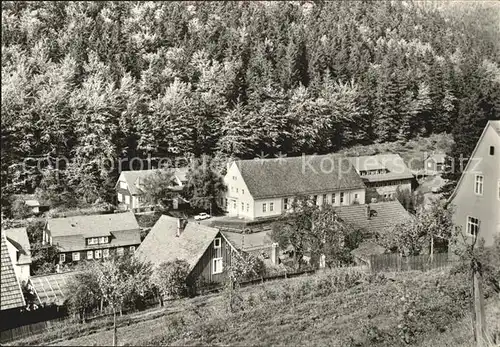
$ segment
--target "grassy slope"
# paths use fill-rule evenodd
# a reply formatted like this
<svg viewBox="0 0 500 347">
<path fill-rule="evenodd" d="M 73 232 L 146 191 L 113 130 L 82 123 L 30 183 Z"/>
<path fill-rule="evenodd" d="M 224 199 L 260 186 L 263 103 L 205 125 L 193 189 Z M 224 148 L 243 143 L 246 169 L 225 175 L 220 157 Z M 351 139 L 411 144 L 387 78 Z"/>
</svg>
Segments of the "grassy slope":
<svg viewBox="0 0 500 347">
<path fill-rule="evenodd" d="M 465 322 L 463 307 L 457 307 L 447 294 L 449 290 L 439 291 L 436 282 L 447 285 L 445 273 L 436 271 L 424 273 L 415 272 L 392 275 L 393 279 L 354 274 L 340 276 L 338 271 L 299 278 L 271 282 L 241 289 L 242 301 L 242 310 L 236 313 L 227 313 L 227 298 L 223 295 L 197 298 L 171 304 L 170 313 L 144 321 L 120 327 L 118 333 L 120 344 L 135 345 L 198 345 L 202 344 L 245 345 L 293 345 L 306 344 L 340 346 L 394 346 L 403 345 L 398 335 L 402 303 L 401 298 L 405 288 L 421 295 L 422 299 L 417 306 L 425 313 L 416 323 L 420 331 L 417 335 L 417 342 L 422 346 L 442 346 L 448 339 L 455 338 L 453 345 L 467 346 L 471 338 L 458 327 Z M 109 345 L 112 339 L 111 330 L 103 330 L 86 336 L 55 342 L 61 345 Z M 18 341 L 17 345 L 38 340 Z M 451 282 L 452 287 L 456 287 L 455 282 Z M 500 309 L 496 301 L 497 313 Z"/>
</svg>

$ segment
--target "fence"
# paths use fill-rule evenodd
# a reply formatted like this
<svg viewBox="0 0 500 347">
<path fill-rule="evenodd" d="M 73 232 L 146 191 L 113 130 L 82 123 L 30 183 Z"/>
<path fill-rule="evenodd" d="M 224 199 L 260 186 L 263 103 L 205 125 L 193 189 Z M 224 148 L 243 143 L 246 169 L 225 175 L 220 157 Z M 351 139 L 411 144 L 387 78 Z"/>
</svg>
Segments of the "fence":
<svg viewBox="0 0 500 347">
<path fill-rule="evenodd" d="M 370 256 L 370 267 L 372 272 L 391 271 L 406 271 L 415 270 L 426 271 L 432 269 L 437 269 L 446 267 L 452 264 L 452 262 L 449 258 L 448 253 L 438 253 L 433 255 L 432 260 L 429 254 L 422 255 L 403 257 L 398 254 L 390 254 L 374 255 Z"/>
<path fill-rule="evenodd" d="M 65 316 L 57 318 L 24 325 L 6 330 L 0 332 L 0 343 L 4 343 L 39 334 L 65 324 L 80 324 L 79 319 L 75 319 L 72 315 L 65 315 Z M 154 307 L 158 305 L 159 301 L 155 298 L 154 298 L 144 300 L 144 304 L 140 309 L 130 308 L 125 308 L 117 315 L 127 314 Z M 86 316 L 86 323 L 90 323 L 91 321 L 104 319 L 113 315 L 112 311 L 110 307 L 104 307 L 102 311 L 97 311 L 92 315 Z"/>
</svg>

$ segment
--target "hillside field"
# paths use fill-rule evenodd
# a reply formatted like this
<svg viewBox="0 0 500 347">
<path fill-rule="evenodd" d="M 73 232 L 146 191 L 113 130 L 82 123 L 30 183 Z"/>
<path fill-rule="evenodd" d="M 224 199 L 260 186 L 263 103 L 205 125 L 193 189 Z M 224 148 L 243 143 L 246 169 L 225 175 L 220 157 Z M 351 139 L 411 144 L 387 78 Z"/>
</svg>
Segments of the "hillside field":
<svg viewBox="0 0 500 347">
<path fill-rule="evenodd" d="M 470 346 L 472 342 L 468 313 L 468 289 L 466 277 L 460 274 L 452 275 L 445 270 L 437 271 L 376 275 L 347 270 L 336 270 L 304 277 L 270 282 L 244 288 L 234 294 L 233 312 L 229 312 L 229 297 L 227 291 L 217 295 L 174 301 L 148 319 L 134 323 L 134 317 L 123 317 L 119 325 L 118 336 L 120 345 L 297 345 L 362 346 L 402 346 L 408 344 L 422 346 Z M 63 337 L 57 340 L 55 332 L 15 342 L 19 345 L 33 344 L 58 345 L 110 345 L 112 340 L 112 329 L 107 327 L 92 333 L 83 329 L 79 334 L 68 334 L 76 338 Z M 500 304 L 496 297 L 488 300 L 489 327 L 497 333 Z"/>
</svg>

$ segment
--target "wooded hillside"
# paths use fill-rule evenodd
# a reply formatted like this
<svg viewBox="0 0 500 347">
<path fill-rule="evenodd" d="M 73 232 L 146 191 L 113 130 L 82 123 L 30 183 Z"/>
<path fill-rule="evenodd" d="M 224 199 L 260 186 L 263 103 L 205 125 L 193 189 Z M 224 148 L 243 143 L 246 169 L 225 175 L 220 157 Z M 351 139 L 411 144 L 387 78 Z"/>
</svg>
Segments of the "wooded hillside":
<svg viewBox="0 0 500 347">
<path fill-rule="evenodd" d="M 486 120 L 500 117 L 500 72 L 499 7 L 491 2 L 454 4 L 392 1 L 313 2 L 103 2 L 2 2 L 2 144 L 1 161 L 3 202 L 9 194 L 40 187 L 50 195 L 89 202 L 112 199 L 111 189 L 117 177 L 116 163 L 119 158 L 154 158 L 207 154 L 251 158 L 262 152 L 272 156 L 279 152 L 288 154 L 332 152 L 355 145 L 409 139 L 434 133 L 454 132 L 457 153 L 470 153 Z M 22 168 L 26 158 L 46 159 L 41 172 L 34 167 Z M 55 158 L 62 156 L 71 160 L 54 171 Z M 115 170 L 107 170 L 113 161 Z"/>
</svg>

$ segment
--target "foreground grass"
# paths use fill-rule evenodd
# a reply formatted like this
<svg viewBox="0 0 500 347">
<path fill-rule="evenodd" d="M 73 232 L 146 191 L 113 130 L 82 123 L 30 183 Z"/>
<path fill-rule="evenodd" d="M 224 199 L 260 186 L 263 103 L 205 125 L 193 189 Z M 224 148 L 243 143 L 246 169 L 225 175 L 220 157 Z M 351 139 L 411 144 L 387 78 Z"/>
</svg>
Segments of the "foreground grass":
<svg viewBox="0 0 500 347">
<path fill-rule="evenodd" d="M 119 345 L 294 345 L 305 344 L 339 346 L 402 346 L 405 329 L 409 326 L 411 343 L 421 346 L 469 346 L 470 336 L 462 332 L 468 330 L 460 325 L 467 321 L 467 302 L 461 285 L 463 278 L 450 276 L 446 272 L 434 271 L 424 273 L 411 272 L 381 276 L 362 273 L 355 271 L 336 270 L 330 272 L 286 280 L 281 280 L 243 288 L 235 296 L 235 312 L 229 312 L 227 293 L 171 303 L 167 308 L 156 312 L 142 321 L 131 319 L 131 324 L 122 321 L 118 330 Z M 83 332 L 80 337 L 69 339 L 18 341 L 19 344 L 85 345 L 109 345 L 112 340 L 111 325 L 93 333 Z M 402 318 L 408 303 L 415 303 L 415 310 L 410 311 L 418 319 Z M 487 311 L 493 316 L 500 311 L 497 301 L 497 311 Z"/>
</svg>

